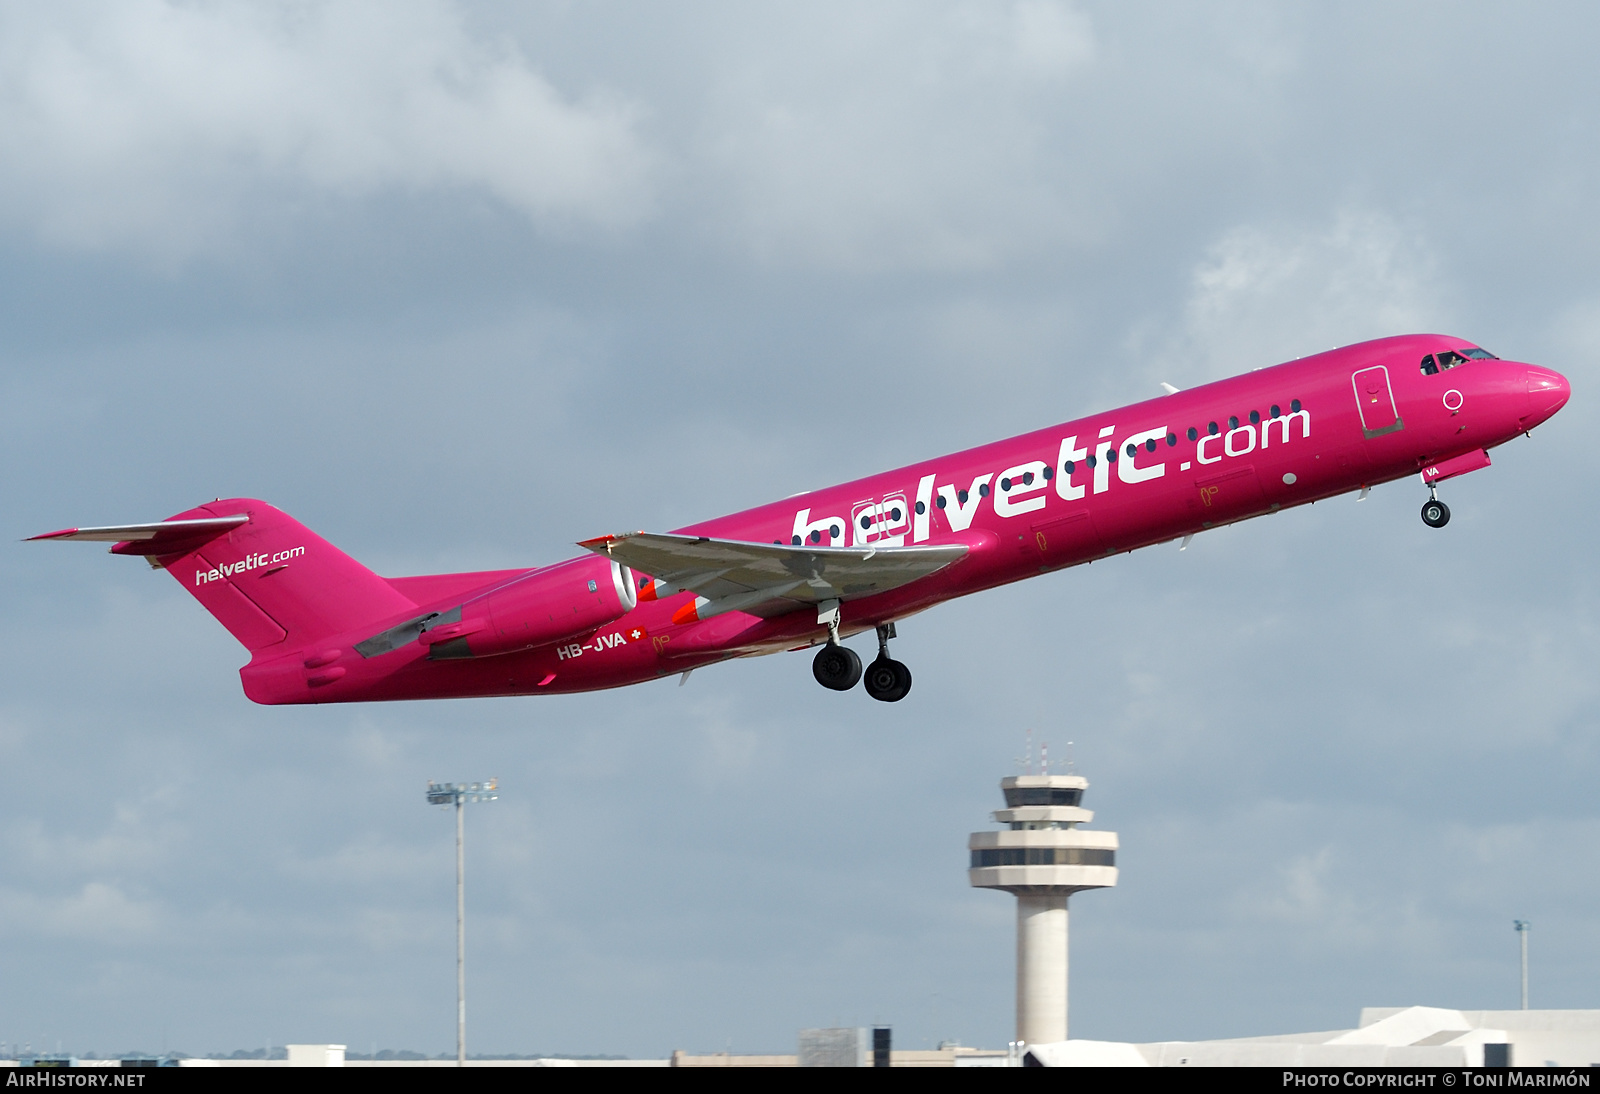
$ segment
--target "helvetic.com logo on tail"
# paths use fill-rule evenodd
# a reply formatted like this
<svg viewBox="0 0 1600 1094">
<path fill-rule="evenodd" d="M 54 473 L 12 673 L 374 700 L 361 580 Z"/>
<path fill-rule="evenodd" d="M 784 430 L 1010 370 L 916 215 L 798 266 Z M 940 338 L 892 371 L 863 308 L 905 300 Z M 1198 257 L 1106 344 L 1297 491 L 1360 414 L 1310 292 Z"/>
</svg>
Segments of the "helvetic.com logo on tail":
<svg viewBox="0 0 1600 1094">
<path fill-rule="evenodd" d="M 290 559 L 304 555 L 307 548 L 301 546 L 269 555 L 264 553 L 250 555 L 239 561 L 206 571 L 196 571 L 195 578 L 195 585 L 226 579 L 234 574 L 276 564 L 285 563 Z"/>
</svg>

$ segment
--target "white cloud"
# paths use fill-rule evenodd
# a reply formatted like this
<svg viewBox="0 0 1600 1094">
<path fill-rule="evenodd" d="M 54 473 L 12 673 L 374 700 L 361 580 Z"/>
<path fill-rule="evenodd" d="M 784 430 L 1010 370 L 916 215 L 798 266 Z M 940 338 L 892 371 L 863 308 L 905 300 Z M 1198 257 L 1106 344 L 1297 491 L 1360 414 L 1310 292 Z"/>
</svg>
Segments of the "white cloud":
<svg viewBox="0 0 1600 1094">
<path fill-rule="evenodd" d="M 177 256 L 214 247 L 276 187 L 352 199 L 383 192 L 475 187 L 544 226 L 628 224 L 648 211 L 648 158 L 636 134 L 637 110 L 619 99 L 596 96 L 577 102 L 564 97 L 507 43 L 469 36 L 453 8 L 434 0 L 384 3 L 266 5 L 236 2 L 197 4 L 131 0 L 112 6 L 73 4 L 6 8 L 0 15 L 0 190 L 13 218 L 55 241 L 86 247 L 134 245 Z"/>
<path fill-rule="evenodd" d="M 1195 383 L 1376 337 L 1434 329 L 1447 325 L 1432 256 L 1424 240 L 1391 218 L 1372 212 L 1345 210 L 1324 226 L 1276 228 L 1243 225 L 1224 234 L 1196 267 L 1179 334 L 1162 361 L 1168 373 Z"/>
</svg>

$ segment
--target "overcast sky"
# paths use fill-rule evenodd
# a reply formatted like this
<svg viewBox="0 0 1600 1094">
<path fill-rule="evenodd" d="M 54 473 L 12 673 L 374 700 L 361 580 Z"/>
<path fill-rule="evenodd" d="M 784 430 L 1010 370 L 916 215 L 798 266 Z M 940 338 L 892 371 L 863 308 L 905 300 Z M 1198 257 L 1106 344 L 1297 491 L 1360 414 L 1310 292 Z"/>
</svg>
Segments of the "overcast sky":
<svg viewBox="0 0 1600 1094">
<path fill-rule="evenodd" d="M 501 779 L 501 801 L 468 809 L 469 1051 L 532 1053 L 792 1052 L 801 1026 L 889 1023 L 899 1046 L 1002 1045 L 1013 1032 L 1014 899 L 966 886 L 966 833 L 987 827 L 1030 729 L 1092 780 L 1085 804 L 1122 837 L 1120 886 L 1073 900 L 1072 1033 L 1137 1042 L 1349 1027 L 1362 1005 L 1517 1006 L 1516 918 L 1532 919 L 1532 1005 L 1600 1008 L 1600 752 L 1593 410 L 1600 349 L 1600 11 L 1587 4 L 716 4 L 126 3 L 0 7 L 0 431 L 6 625 L 0 638 L 0 1040 L 78 1051 L 224 1051 L 293 1041 L 453 1051 L 452 818 L 423 801 L 426 780 Z M 775 655 L 608 694 L 277 710 L 252 706 L 238 687 L 245 652 L 167 576 L 93 546 L 14 543 L 59 526 L 159 519 L 220 495 L 265 497 L 385 575 L 538 564 L 602 532 L 671 528 L 784 496 L 1349 342 L 1408 331 L 1444 331 L 1568 374 L 1576 393 L 1560 416 L 1441 491 L 1455 517 L 1442 532 L 1422 526 L 1415 480 L 1035 580 L 941 607 L 899 627 L 916 688 L 896 706 L 818 688 L 805 654 Z"/>
</svg>

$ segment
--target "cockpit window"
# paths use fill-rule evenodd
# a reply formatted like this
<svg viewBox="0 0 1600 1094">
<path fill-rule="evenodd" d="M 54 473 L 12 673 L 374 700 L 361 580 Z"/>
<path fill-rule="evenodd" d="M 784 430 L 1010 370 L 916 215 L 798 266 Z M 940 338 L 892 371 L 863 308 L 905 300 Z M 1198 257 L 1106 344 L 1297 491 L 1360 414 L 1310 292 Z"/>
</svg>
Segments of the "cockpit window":
<svg viewBox="0 0 1600 1094">
<path fill-rule="evenodd" d="M 1467 359 L 1457 352 L 1452 350 L 1445 350 L 1436 354 L 1440 370 L 1447 370 L 1467 363 Z"/>
<path fill-rule="evenodd" d="M 1439 372 L 1439 368 L 1433 354 L 1429 354 L 1422 358 L 1420 365 L 1420 371 L 1425 375 L 1434 375 Z"/>
<path fill-rule="evenodd" d="M 1467 358 L 1477 360 L 1498 360 L 1496 356 L 1483 349 L 1475 347 L 1470 347 L 1461 351 Z"/>
</svg>

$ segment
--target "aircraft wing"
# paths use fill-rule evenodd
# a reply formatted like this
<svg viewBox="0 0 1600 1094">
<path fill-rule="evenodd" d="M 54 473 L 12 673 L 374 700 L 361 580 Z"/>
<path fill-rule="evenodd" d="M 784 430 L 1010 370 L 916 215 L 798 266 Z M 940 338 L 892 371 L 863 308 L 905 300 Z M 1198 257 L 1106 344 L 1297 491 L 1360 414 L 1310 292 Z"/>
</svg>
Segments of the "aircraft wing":
<svg viewBox="0 0 1600 1094">
<path fill-rule="evenodd" d="M 943 569 L 968 553 L 965 545 L 835 548 L 766 544 L 681 535 L 638 532 L 597 538 L 577 544 L 595 553 L 605 555 L 655 579 L 658 597 L 682 590 L 693 591 L 710 602 L 697 608 L 700 620 L 734 609 L 767 619 L 825 601 L 859 599 L 894 589 Z"/>
</svg>

